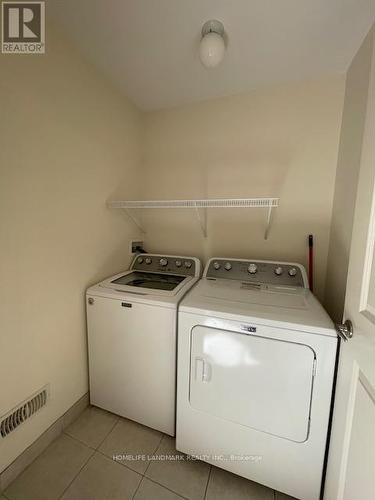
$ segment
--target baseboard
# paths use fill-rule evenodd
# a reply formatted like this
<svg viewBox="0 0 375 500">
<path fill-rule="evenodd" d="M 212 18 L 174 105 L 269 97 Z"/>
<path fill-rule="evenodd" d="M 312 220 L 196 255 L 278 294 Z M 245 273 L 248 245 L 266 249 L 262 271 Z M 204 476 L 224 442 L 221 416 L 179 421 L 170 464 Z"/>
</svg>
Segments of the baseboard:
<svg viewBox="0 0 375 500">
<path fill-rule="evenodd" d="M 4 471 L 0 473 L 0 494 L 15 480 L 17 476 L 23 472 L 56 438 L 60 436 L 64 429 L 70 425 L 84 410 L 89 404 L 89 394 L 88 392 L 75 403 L 38 438 L 7 467 Z"/>
</svg>

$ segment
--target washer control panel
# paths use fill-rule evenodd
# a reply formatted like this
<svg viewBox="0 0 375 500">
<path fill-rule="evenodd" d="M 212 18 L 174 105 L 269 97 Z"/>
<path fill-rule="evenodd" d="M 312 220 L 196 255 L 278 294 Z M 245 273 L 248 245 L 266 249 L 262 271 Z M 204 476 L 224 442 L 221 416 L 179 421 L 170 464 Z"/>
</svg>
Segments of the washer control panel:
<svg viewBox="0 0 375 500">
<path fill-rule="evenodd" d="M 199 270 L 197 267 L 195 259 L 186 257 L 158 255 L 152 254 L 140 254 L 134 258 L 131 268 L 133 270 L 154 272 L 161 273 L 175 274 L 189 276 L 199 276 Z"/>
<path fill-rule="evenodd" d="M 303 287 L 308 289 L 308 284 L 306 274 L 304 267 L 299 264 L 288 263 L 268 261 L 231 259 L 213 258 L 207 264 L 203 276 L 209 278 L 220 278 L 257 283 Z"/>
</svg>

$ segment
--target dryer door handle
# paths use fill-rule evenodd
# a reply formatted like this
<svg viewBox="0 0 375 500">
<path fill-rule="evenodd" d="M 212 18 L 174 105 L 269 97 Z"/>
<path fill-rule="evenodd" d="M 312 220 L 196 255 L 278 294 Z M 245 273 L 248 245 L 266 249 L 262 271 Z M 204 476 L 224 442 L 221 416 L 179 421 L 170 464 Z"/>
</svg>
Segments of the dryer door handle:
<svg viewBox="0 0 375 500">
<path fill-rule="evenodd" d="M 196 357 L 195 360 L 195 379 L 198 381 L 204 382 L 208 382 L 211 380 L 212 376 L 212 367 L 210 363 L 202 357 Z"/>
</svg>

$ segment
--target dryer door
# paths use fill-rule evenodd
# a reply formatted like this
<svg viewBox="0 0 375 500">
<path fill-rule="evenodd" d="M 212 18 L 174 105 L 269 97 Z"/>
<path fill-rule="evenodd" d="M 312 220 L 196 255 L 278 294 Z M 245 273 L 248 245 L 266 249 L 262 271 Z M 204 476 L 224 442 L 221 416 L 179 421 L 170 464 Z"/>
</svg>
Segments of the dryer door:
<svg viewBox="0 0 375 500">
<path fill-rule="evenodd" d="M 314 351 L 305 345 L 201 326 L 195 326 L 191 332 L 190 403 L 195 409 L 274 435 L 297 442 L 302 442 L 308 439 L 310 409 L 312 396 L 315 361 Z"/>
</svg>

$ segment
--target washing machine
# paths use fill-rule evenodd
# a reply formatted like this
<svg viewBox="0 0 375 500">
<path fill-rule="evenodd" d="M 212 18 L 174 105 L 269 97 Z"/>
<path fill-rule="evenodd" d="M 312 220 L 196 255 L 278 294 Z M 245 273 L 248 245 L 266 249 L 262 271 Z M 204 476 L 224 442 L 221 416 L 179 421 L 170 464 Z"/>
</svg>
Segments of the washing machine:
<svg viewBox="0 0 375 500">
<path fill-rule="evenodd" d="M 177 307 L 179 302 L 185 294 L 197 281 L 201 273 L 200 261 L 196 258 L 177 256 L 149 254 L 141 254 L 134 259 L 129 270 L 115 275 L 88 289 L 86 294 L 88 338 L 90 395 L 92 404 L 170 435 L 175 435 L 176 359 L 176 337 Z"/>
<path fill-rule="evenodd" d="M 320 498 L 329 423 L 338 339 L 332 321 L 309 289 L 305 269 L 300 265 L 291 263 L 217 258 L 209 261 L 199 282 L 184 298 L 179 306 L 177 409 L 177 426 L 176 437 L 177 449 L 214 465 L 302 500 L 316 500 Z"/>
</svg>

